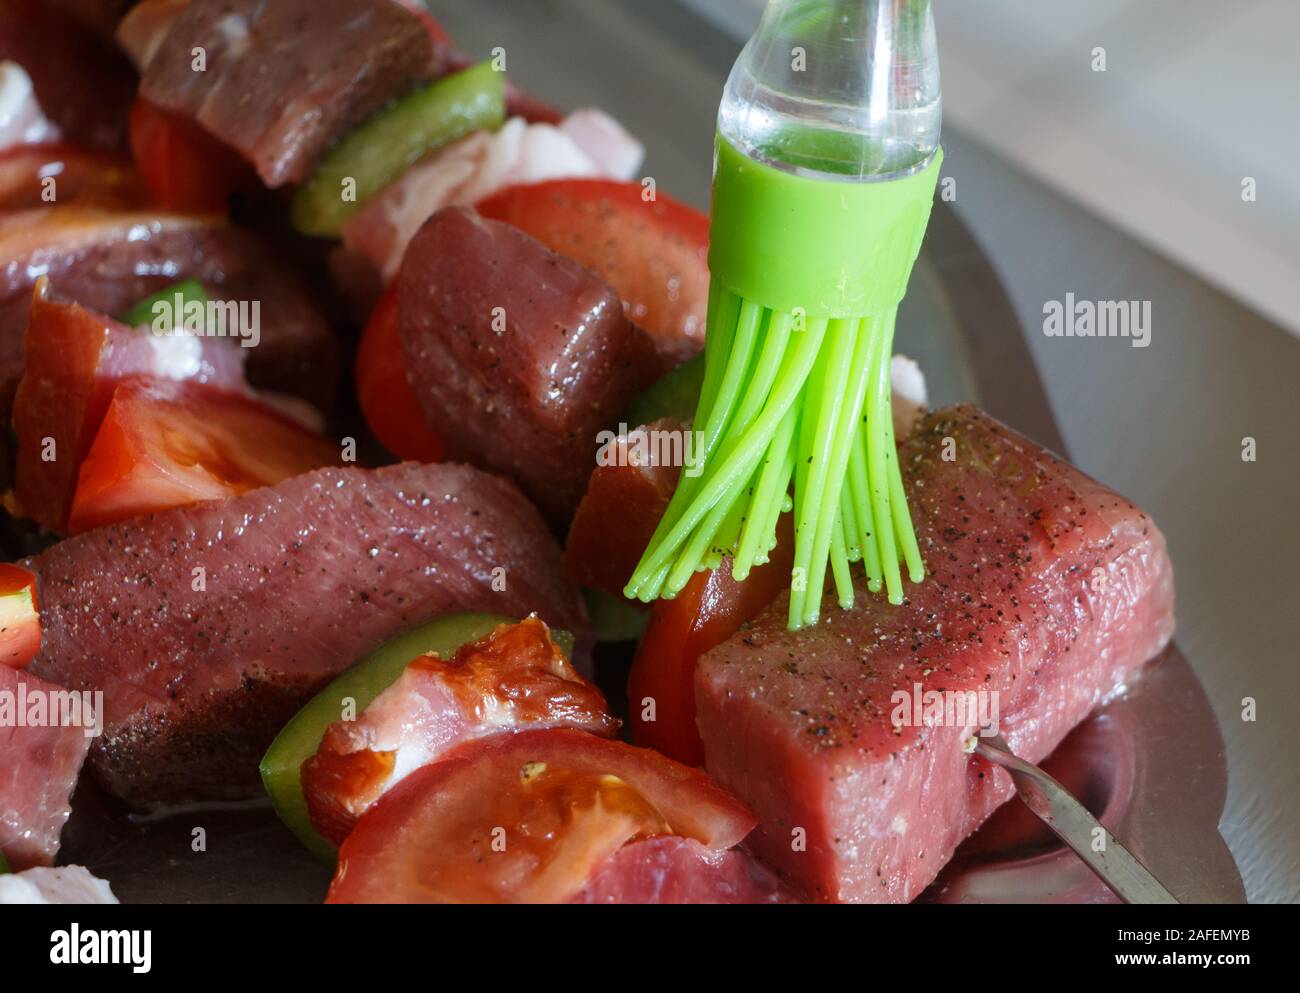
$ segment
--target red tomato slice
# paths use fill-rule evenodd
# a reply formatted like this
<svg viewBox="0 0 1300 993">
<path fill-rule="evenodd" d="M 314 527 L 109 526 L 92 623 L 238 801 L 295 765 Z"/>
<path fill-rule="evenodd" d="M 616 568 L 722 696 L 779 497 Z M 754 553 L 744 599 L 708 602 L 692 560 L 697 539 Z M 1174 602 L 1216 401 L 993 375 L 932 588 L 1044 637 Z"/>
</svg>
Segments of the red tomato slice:
<svg viewBox="0 0 1300 993">
<path fill-rule="evenodd" d="M 649 203 L 640 184 L 601 180 L 576 179 L 510 187 L 485 199 L 475 206 L 482 216 L 511 223 L 554 250 L 592 269 L 621 294 L 630 319 L 654 336 L 660 354 L 680 363 L 703 347 L 708 300 L 708 216 L 659 192 Z"/>
<path fill-rule="evenodd" d="M 703 765 L 704 753 L 695 720 L 694 670 L 701 655 L 731 637 L 745 622 L 758 614 L 789 585 L 793 556 L 793 539 L 787 513 L 778 529 L 778 545 L 767 564 L 753 568 L 744 583 L 733 580 L 729 567 L 696 574 L 676 598 L 655 602 L 649 623 L 637 647 L 628 683 L 630 721 L 633 740 L 689 765 Z M 652 699 L 654 721 L 644 720 Z"/>
<path fill-rule="evenodd" d="M 0 665 L 18 669 L 24 669 L 39 651 L 41 640 L 41 628 L 36 593 L 36 576 L 27 570 L 12 564 L 0 564 Z"/>
<path fill-rule="evenodd" d="M 749 810 L 702 774 L 649 751 L 577 731 L 560 729 L 501 734 L 462 746 L 445 761 L 412 774 L 369 811 L 343 845 L 327 903 L 563 902 L 578 892 L 596 868 L 630 839 L 668 834 L 692 837 L 714 850 L 730 849 L 756 825 Z"/>
<path fill-rule="evenodd" d="M 34 292 L 24 344 L 25 370 L 15 395 L 12 422 L 18 441 L 15 488 L 17 500 L 23 515 L 56 532 L 65 528 L 75 486 L 77 469 L 88 451 L 117 381 L 106 367 L 114 364 L 110 348 L 111 320 L 79 306 L 51 299 L 48 282 L 42 279 Z"/>
<path fill-rule="evenodd" d="M 192 383 L 132 379 L 118 386 L 89 452 L 81 466 L 69 521 L 69 530 L 75 533 L 152 512 L 206 500 L 226 498 L 340 461 L 338 446 L 312 433 L 254 399 Z"/>
<path fill-rule="evenodd" d="M 355 383 L 362 412 L 375 437 L 399 459 L 423 462 L 439 462 L 445 457 L 445 446 L 427 425 L 422 409 L 407 379 L 404 354 L 400 337 L 399 311 L 395 283 L 386 289 L 376 306 L 364 332 L 358 348 L 355 367 Z"/>
<path fill-rule="evenodd" d="M 141 177 L 130 159 L 116 153 L 86 149 L 64 144 L 18 145 L 0 152 L 0 211 L 14 211 L 79 201 L 117 207 L 138 206 L 148 202 L 148 194 Z"/>
<path fill-rule="evenodd" d="M 242 189 L 257 189 L 255 171 L 235 151 L 188 118 L 157 107 L 142 99 L 137 99 L 130 116 L 130 145 L 134 159 L 155 201 L 164 208 L 184 212 L 207 213 L 226 213 L 232 193 Z"/>
</svg>

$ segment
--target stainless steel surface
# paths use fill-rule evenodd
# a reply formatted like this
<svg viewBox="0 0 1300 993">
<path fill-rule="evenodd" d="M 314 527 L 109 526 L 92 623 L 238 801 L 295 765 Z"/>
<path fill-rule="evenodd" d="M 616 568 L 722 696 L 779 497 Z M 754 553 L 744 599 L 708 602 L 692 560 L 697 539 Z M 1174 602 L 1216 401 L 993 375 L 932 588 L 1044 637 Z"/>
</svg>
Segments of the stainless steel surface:
<svg viewBox="0 0 1300 993">
<path fill-rule="evenodd" d="M 1062 785 L 1040 768 L 1017 757 L 999 735 L 976 738 L 975 753 L 1007 771 L 1015 784 L 1018 798 L 1079 856 L 1082 861 L 1126 903 L 1174 904 L 1179 901 L 1074 797 Z"/>
<path fill-rule="evenodd" d="M 614 113 L 649 145 L 648 171 L 668 193 L 707 206 L 713 120 L 723 79 L 738 46 L 667 0 L 450 0 L 432 5 L 467 51 L 484 54 L 498 44 L 507 50 L 512 77 L 563 107 L 599 104 Z M 1241 881 L 1216 831 L 1225 784 L 1222 747 L 1206 700 L 1182 655 L 1172 648 L 1130 692 L 1074 732 L 1043 766 L 1079 796 L 1108 828 L 1124 838 L 1182 900 L 1240 901 Z M 330 872 L 304 851 L 268 810 L 192 811 L 163 820 L 136 825 L 87 785 L 79 794 L 65 856 L 106 874 L 125 900 L 247 900 L 261 902 L 320 900 Z M 978 247 L 947 205 L 940 204 L 900 317 L 900 349 L 921 361 L 937 404 L 972 398 L 1024 433 L 1060 451 L 1064 447 L 1011 306 Z M 964 846 L 924 899 L 969 902 L 1045 900 L 1103 901 L 1113 896 L 1028 814 L 1009 803 Z M 608 658 L 603 667 L 607 689 L 619 686 L 627 659 Z M 194 853 L 190 841 L 197 826 L 207 832 L 207 852 Z M 1126 482 L 1098 474 L 1124 491 Z"/>
<path fill-rule="evenodd" d="M 1123 694 L 1073 731 L 1040 766 L 1067 789 L 1114 835 L 1121 838 L 1179 900 L 1185 903 L 1237 903 L 1246 897 L 1229 850 L 1214 829 L 1222 813 L 1227 780 L 1222 745 L 1208 701 L 1178 648 L 1171 645 L 1161 657 L 1148 665 Z M 922 899 L 934 903 L 1114 903 L 1118 898 L 1021 803 L 1007 803 L 964 843 Z M 1015 741 L 1015 728 L 1002 728 Z"/>
</svg>

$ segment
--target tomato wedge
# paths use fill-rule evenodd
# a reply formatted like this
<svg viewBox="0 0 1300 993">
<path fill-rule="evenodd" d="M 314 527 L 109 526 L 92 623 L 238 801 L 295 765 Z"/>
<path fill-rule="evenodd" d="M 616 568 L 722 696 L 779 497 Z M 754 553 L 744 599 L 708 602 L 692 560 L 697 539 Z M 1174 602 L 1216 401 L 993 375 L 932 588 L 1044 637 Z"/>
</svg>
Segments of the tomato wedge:
<svg viewBox="0 0 1300 993">
<path fill-rule="evenodd" d="M 13 564 L 0 564 L 0 665 L 18 669 L 24 669 L 39 651 L 41 640 L 41 628 L 36 593 L 36 576 L 27 570 Z"/>
<path fill-rule="evenodd" d="M 234 151 L 191 119 L 156 106 L 139 97 L 131 110 L 129 139 L 133 157 L 156 203 L 169 210 L 198 213 L 226 213 L 231 195 L 238 191 L 257 188 L 256 176 L 251 166 Z"/>
<path fill-rule="evenodd" d="M 117 207 L 137 206 L 148 202 L 148 193 L 132 159 L 116 153 L 87 149 L 65 144 L 17 145 L 0 152 L 0 211 L 14 211 L 79 201 Z"/>
<path fill-rule="evenodd" d="M 482 216 L 511 223 L 554 250 L 593 270 L 620 293 L 630 319 L 653 336 L 660 354 L 676 363 L 687 360 L 703 347 L 708 300 L 708 216 L 659 192 L 649 201 L 641 184 L 589 179 L 570 179 L 509 187 L 475 205 Z"/>
<path fill-rule="evenodd" d="M 694 838 L 712 850 L 724 850 L 740 842 L 756 823 L 749 810 L 702 774 L 650 751 L 573 730 L 555 729 L 498 735 L 461 746 L 447 760 L 410 775 L 369 811 L 341 848 L 339 865 L 327 898 L 329 903 L 438 903 L 563 902 L 576 894 L 599 866 L 627 842 L 637 838 L 673 834 Z"/>
<path fill-rule="evenodd" d="M 633 740 L 688 765 L 703 765 L 704 753 L 695 720 L 694 670 L 701 655 L 731 637 L 747 621 L 759 613 L 789 586 L 794 551 L 789 514 L 782 516 L 778 531 L 778 544 L 769 563 L 753 568 L 744 583 L 733 580 L 728 563 L 720 569 L 696 574 L 675 599 L 656 601 L 646 630 L 638 644 L 628 682 L 630 724 Z"/>
<path fill-rule="evenodd" d="M 81 465 L 69 520 L 69 531 L 76 533 L 143 514 L 211 499 L 223 499 L 340 461 L 338 446 L 312 433 L 253 398 L 194 383 L 133 379 L 118 386 L 85 460 Z"/>
<path fill-rule="evenodd" d="M 64 531 L 77 481 L 78 470 L 89 450 L 118 385 L 125 380 L 154 375 L 170 364 L 169 355 L 182 358 L 177 373 L 234 391 L 243 389 L 242 350 L 216 339 L 161 338 L 141 332 L 81 306 L 55 299 L 46 278 L 37 281 L 23 344 L 25 368 L 14 397 L 12 423 L 18 442 L 14 493 L 21 513 L 53 531 Z"/>
<path fill-rule="evenodd" d="M 40 280 L 34 292 L 24 344 L 25 369 L 15 394 L 12 422 L 17 437 L 16 494 L 21 513 L 53 531 L 65 529 L 76 480 L 77 469 L 88 450 L 112 396 L 115 380 L 100 370 L 112 361 L 108 345 L 113 321 L 85 308 L 52 300 L 47 280 Z"/>
<path fill-rule="evenodd" d="M 375 437 L 394 455 L 403 460 L 437 463 L 445 457 L 445 446 L 427 425 L 423 412 L 406 376 L 405 358 L 401 341 L 396 285 L 392 285 L 385 290 L 374 310 L 361 339 L 356 356 L 355 383 L 362 412 Z"/>
</svg>

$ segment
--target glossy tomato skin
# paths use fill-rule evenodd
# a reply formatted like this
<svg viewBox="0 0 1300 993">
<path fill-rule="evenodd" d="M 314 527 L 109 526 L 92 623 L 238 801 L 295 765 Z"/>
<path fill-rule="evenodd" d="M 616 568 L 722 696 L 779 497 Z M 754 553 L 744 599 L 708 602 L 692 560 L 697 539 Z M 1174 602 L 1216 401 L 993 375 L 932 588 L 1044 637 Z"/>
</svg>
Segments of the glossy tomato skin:
<svg viewBox="0 0 1300 993">
<path fill-rule="evenodd" d="M 77 468 L 87 453 L 117 385 L 116 378 L 103 374 L 108 348 L 110 320 L 90 310 L 50 299 L 47 282 L 40 282 L 34 295 L 24 342 L 25 370 L 14 397 L 12 424 L 18 440 L 15 493 L 23 515 L 54 531 L 64 531 L 75 487 Z M 53 442 L 55 459 L 46 458 L 47 437 Z"/>
<path fill-rule="evenodd" d="M 355 383 L 362 412 L 375 437 L 394 455 L 403 460 L 439 463 L 445 456 L 445 446 L 427 425 L 423 412 L 406 376 L 405 356 L 401 341 L 396 284 L 387 287 L 378 301 L 359 344 L 355 367 Z"/>
<path fill-rule="evenodd" d="M 444 761 L 409 775 L 364 816 L 342 847 L 327 903 L 562 902 L 576 894 L 603 860 L 632 838 L 670 833 L 693 838 L 715 851 L 730 848 L 743 839 L 756 823 L 749 810 L 703 775 L 651 751 L 573 730 L 554 729 L 503 734 L 462 745 Z"/>
<path fill-rule="evenodd" d="M 39 651 L 41 640 L 41 630 L 36 590 L 37 578 L 32 572 L 15 565 L 5 563 L 0 565 L 0 665 L 18 669 L 26 668 Z"/>
<path fill-rule="evenodd" d="M 793 543 L 787 514 L 778 530 L 778 545 L 767 564 L 755 567 L 743 583 L 732 578 L 729 563 L 717 570 L 696 573 L 675 599 L 656 601 L 646 630 L 639 642 L 629 676 L 629 718 L 633 740 L 688 765 L 702 766 L 705 757 L 695 720 L 694 672 L 700 656 L 734 635 L 744 623 L 766 608 L 789 584 L 793 557 Z M 654 720 L 645 720 L 652 702 Z"/>
<path fill-rule="evenodd" d="M 591 269 L 620 293 L 630 319 L 652 336 L 659 352 L 672 366 L 694 356 L 703 346 L 708 300 L 708 217 L 702 213 L 658 191 L 650 201 L 642 184 L 592 179 L 572 179 L 508 187 L 475 205 L 481 216 L 510 223 L 551 248 Z"/>
<path fill-rule="evenodd" d="M 197 213 L 226 213 L 231 195 L 240 190 L 257 188 L 255 172 L 235 151 L 188 118 L 158 107 L 139 97 L 132 108 L 130 119 L 130 146 L 137 166 L 156 203 L 169 210 Z"/>
<path fill-rule="evenodd" d="M 68 525 L 74 534 L 144 514 L 206 500 L 224 499 L 341 461 L 339 448 L 249 396 L 227 392 L 197 383 L 130 379 L 118 386 L 79 473 Z"/>
</svg>

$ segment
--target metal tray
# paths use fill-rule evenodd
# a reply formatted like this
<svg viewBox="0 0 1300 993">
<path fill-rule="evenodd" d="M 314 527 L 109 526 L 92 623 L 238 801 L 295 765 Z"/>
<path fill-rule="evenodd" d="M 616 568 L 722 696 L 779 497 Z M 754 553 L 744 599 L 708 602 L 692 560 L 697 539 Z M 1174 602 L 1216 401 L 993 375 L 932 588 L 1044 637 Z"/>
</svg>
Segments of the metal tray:
<svg viewBox="0 0 1300 993">
<path fill-rule="evenodd" d="M 601 105 L 617 116 L 648 145 L 647 171 L 665 191 L 702 206 L 707 203 L 713 122 L 724 77 L 737 52 L 733 42 L 679 6 L 660 0 L 447 0 L 430 4 L 465 49 L 482 54 L 504 47 L 512 77 L 561 106 Z M 1240 875 L 1217 830 L 1227 786 L 1223 744 L 1208 701 L 1179 650 L 1171 646 L 1129 691 L 1077 728 L 1044 765 L 1088 805 L 1183 901 L 1238 902 L 1245 899 Z M 198 808 L 154 818 L 134 818 L 86 781 L 77 793 L 61 860 L 85 865 L 109 881 L 124 902 L 319 902 L 326 891 L 331 871 L 301 848 L 264 803 L 232 808 Z M 1014 314 L 995 273 L 956 215 L 940 202 L 900 317 L 898 349 L 918 360 L 929 382 L 933 406 L 970 399 L 1028 436 L 1065 455 L 1063 443 Z M 1114 898 L 1079 861 L 1013 800 L 972 836 L 921 899 L 930 902 L 1103 902 Z M 608 647 L 599 654 L 599 678 L 613 699 L 620 699 L 631 651 Z M 194 851 L 197 828 L 203 829 L 204 851 Z"/>
</svg>

